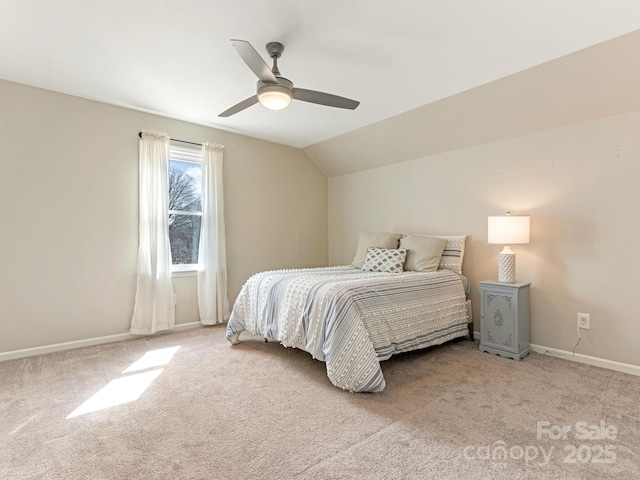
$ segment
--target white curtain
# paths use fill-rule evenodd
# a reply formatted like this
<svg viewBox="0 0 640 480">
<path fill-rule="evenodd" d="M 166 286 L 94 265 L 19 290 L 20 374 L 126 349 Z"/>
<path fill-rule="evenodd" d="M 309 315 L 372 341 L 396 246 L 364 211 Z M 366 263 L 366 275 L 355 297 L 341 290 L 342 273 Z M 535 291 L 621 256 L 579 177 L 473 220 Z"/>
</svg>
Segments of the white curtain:
<svg viewBox="0 0 640 480">
<path fill-rule="evenodd" d="M 199 252 L 198 297 L 200 320 L 203 325 L 211 325 L 224 322 L 229 318 L 229 304 L 227 294 L 227 277 L 225 227 L 223 192 L 223 146 L 205 143 L 202 148 L 203 157 L 202 180 L 202 197 L 203 211 L 200 237 Z"/>
<path fill-rule="evenodd" d="M 139 144 L 139 242 L 137 276 L 137 287 L 133 317 L 130 332 L 134 334 L 150 334 L 160 331 L 173 329 L 175 324 L 174 296 L 171 275 L 171 254 L 168 227 L 168 190 L 169 136 L 163 133 L 143 131 Z"/>
</svg>

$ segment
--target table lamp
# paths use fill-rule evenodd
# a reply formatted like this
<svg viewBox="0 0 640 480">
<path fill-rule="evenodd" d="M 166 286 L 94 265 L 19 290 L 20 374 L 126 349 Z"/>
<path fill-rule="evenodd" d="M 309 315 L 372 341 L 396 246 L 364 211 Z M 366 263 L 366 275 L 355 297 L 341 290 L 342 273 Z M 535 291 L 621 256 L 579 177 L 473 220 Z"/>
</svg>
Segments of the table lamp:
<svg viewBox="0 0 640 480">
<path fill-rule="evenodd" d="M 504 245 L 504 249 L 500 253 L 498 257 L 498 281 L 505 283 L 515 283 L 515 254 L 511 249 L 510 245 L 523 244 L 528 244 L 530 240 L 530 216 L 526 215 L 512 215 L 508 212 L 504 215 L 493 215 L 488 217 L 488 244 Z"/>
</svg>

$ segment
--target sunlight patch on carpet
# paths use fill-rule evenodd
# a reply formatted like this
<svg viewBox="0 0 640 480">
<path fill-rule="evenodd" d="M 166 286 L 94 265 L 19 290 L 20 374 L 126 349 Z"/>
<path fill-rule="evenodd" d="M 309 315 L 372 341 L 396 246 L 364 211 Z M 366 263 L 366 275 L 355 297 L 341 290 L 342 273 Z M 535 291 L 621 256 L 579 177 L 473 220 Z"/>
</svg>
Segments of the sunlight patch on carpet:
<svg viewBox="0 0 640 480">
<path fill-rule="evenodd" d="M 169 363 L 180 346 L 150 351 L 144 354 L 142 358 L 132 364 L 121 373 L 125 376 L 113 380 L 87 400 L 66 417 L 67 419 L 136 401 L 159 375 L 163 372 L 164 368 L 157 368 Z"/>
<path fill-rule="evenodd" d="M 181 346 L 177 346 L 175 347 L 171 347 L 150 351 L 144 354 L 142 358 L 132 364 L 122 372 L 124 374 L 148 369 L 150 368 L 163 366 L 169 363 L 174 355 Z"/>
</svg>

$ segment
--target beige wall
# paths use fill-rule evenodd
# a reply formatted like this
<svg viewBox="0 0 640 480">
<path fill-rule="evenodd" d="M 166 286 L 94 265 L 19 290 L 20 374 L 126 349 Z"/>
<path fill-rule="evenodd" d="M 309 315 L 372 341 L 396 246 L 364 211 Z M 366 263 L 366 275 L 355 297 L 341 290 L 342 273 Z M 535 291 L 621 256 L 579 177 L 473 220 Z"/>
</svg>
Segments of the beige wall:
<svg viewBox="0 0 640 480">
<path fill-rule="evenodd" d="M 592 330 L 582 332 L 582 340 L 575 352 L 614 361 L 640 365 L 640 321 L 636 300 L 639 289 L 640 251 L 637 247 L 640 237 L 640 111 L 591 122 L 422 158 L 329 179 L 329 264 L 349 264 L 354 254 L 359 230 L 433 234 L 469 234 L 464 272 L 473 281 L 474 318 L 479 319 L 478 280 L 497 278 L 497 255 L 502 247 L 486 245 L 487 215 L 509 211 L 531 215 L 531 244 L 512 247 L 517 254 L 517 280 L 532 282 L 531 332 L 532 343 L 571 352 L 577 339 L 576 313 L 591 313 Z"/>
<path fill-rule="evenodd" d="M 128 332 L 134 301 L 138 231 L 138 133 L 142 128 L 167 132 L 172 138 L 225 144 L 225 192 L 229 281 L 229 301 L 233 302 L 242 284 L 253 273 L 268 268 L 324 266 L 327 262 L 327 179 L 301 150 L 192 124 L 55 93 L 0 80 L 0 326 L 0 352 L 29 348 Z M 198 321 L 195 277 L 173 279 L 178 299 L 177 324 Z"/>
</svg>

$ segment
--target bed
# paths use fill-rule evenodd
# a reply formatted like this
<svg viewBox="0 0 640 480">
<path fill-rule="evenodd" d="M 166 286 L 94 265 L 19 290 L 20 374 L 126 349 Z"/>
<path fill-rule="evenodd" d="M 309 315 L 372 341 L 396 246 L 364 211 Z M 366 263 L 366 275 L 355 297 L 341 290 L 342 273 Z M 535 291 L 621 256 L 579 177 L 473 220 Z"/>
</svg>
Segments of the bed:
<svg viewBox="0 0 640 480">
<path fill-rule="evenodd" d="M 466 235 L 440 237 L 390 233 L 360 232 L 355 256 L 351 265 L 308 269 L 274 270 L 255 274 L 245 283 L 236 301 L 227 326 L 227 340 L 236 345 L 242 332 L 247 331 L 283 345 L 304 350 L 325 363 L 329 379 L 335 386 L 354 392 L 378 392 L 386 387 L 380 363 L 395 354 L 428 347 L 468 335 L 472 338 L 471 313 L 468 281 L 462 274 Z"/>
</svg>

